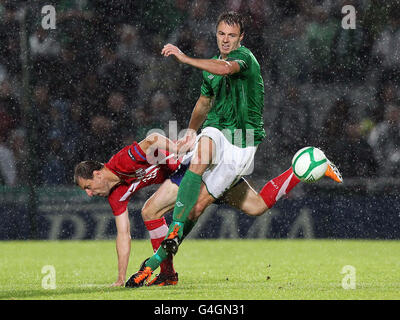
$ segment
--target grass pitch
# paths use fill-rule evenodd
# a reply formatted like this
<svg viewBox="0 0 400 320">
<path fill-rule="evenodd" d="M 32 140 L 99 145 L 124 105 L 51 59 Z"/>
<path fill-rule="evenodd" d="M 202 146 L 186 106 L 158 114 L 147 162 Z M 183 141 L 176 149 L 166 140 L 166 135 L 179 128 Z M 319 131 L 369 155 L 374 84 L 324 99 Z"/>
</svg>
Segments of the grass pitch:
<svg viewBox="0 0 400 320">
<path fill-rule="evenodd" d="M 99 299 L 160 300 L 197 300 L 261 300 L 284 299 L 372 299 L 380 300 L 400 299 L 400 241 L 313 240 L 187 240 L 182 244 L 178 254 L 175 258 L 175 267 L 180 276 L 178 286 L 160 287 L 143 287 L 138 289 L 112 288 L 108 286 L 117 279 L 117 261 L 114 241 L 0 241 L 0 299 L 22 299 L 35 300 L 50 299 L 65 300 L 76 299 L 95 300 Z M 134 240 L 132 244 L 131 260 L 128 270 L 129 275 L 137 271 L 140 264 L 152 252 L 149 240 Z M 41 284 L 49 273 L 45 270 L 42 274 L 42 268 L 47 265 L 54 266 L 56 289 L 44 289 Z M 349 273 L 342 273 L 344 265 L 354 267 L 353 282 L 347 281 Z M 355 283 L 355 289 L 343 289 L 342 282 L 346 285 Z"/>
</svg>

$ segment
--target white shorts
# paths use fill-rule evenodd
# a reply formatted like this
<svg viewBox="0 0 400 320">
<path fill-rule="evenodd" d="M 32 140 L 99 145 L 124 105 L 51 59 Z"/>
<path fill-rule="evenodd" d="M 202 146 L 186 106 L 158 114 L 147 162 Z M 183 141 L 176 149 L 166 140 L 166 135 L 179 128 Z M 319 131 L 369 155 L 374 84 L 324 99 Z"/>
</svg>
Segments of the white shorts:
<svg viewBox="0 0 400 320">
<path fill-rule="evenodd" d="M 198 137 L 193 151 L 187 154 L 182 161 L 184 164 L 189 162 L 197 148 L 199 139 L 204 136 L 211 138 L 216 147 L 212 162 L 202 176 L 203 183 L 205 184 L 208 191 L 214 198 L 218 198 L 235 184 L 241 177 L 252 173 L 254 166 L 254 156 L 258 146 L 251 146 L 244 148 L 239 147 L 234 145 L 229 142 L 220 130 L 212 127 L 205 127 Z"/>
</svg>

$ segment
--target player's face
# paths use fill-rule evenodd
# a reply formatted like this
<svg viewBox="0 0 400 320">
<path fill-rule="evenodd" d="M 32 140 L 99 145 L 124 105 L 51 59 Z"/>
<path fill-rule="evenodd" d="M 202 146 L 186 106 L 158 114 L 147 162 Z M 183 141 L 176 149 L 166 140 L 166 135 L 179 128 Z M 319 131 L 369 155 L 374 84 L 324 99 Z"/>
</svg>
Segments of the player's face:
<svg viewBox="0 0 400 320">
<path fill-rule="evenodd" d="M 221 21 L 218 26 L 216 35 L 217 39 L 217 44 L 221 54 L 222 58 L 226 58 L 231 51 L 236 50 L 240 46 L 240 42 L 243 38 L 243 34 L 240 34 L 240 29 L 239 25 L 235 24 L 231 26 L 227 24 L 223 21 Z"/>
<path fill-rule="evenodd" d="M 110 189 L 103 175 L 100 171 L 94 171 L 93 174 L 93 179 L 88 179 L 80 178 L 78 182 L 80 188 L 84 190 L 87 194 L 89 197 L 96 196 L 106 197 L 109 195 Z"/>
</svg>

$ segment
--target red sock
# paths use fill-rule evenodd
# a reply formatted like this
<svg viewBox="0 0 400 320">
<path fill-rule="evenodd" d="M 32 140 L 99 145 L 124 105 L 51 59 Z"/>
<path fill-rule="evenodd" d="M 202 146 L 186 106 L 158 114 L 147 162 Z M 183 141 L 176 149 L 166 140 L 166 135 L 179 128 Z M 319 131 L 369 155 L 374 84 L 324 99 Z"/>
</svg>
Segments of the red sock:
<svg viewBox="0 0 400 320">
<path fill-rule="evenodd" d="M 163 218 L 148 221 L 144 221 L 146 227 L 149 232 L 151 242 L 154 252 L 156 252 L 166 236 L 168 232 L 168 226 L 166 222 L 164 216 Z M 163 261 L 160 265 L 160 273 L 175 273 L 172 257 L 168 257 L 167 259 Z"/>
<path fill-rule="evenodd" d="M 291 166 L 289 169 L 277 177 L 269 181 L 263 188 L 259 193 L 262 198 L 269 208 L 272 208 L 279 199 L 283 196 L 289 193 L 300 181 L 294 174 Z"/>
</svg>

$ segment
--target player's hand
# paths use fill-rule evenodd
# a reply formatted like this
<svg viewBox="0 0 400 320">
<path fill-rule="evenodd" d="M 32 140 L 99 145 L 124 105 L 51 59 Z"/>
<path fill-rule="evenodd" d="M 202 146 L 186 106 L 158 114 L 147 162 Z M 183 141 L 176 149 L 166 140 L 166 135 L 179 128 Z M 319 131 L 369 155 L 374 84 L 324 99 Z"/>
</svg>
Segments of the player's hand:
<svg viewBox="0 0 400 320">
<path fill-rule="evenodd" d="M 184 154 L 189 151 L 193 148 L 196 141 L 197 135 L 195 131 L 191 129 L 187 129 L 187 130 L 183 138 L 179 139 L 176 144 L 177 144 L 178 155 L 179 154 Z"/>
<path fill-rule="evenodd" d="M 172 55 L 176 58 L 175 59 L 182 63 L 185 63 L 187 58 L 188 58 L 179 48 L 171 44 L 166 44 L 163 48 L 161 52 L 162 55 L 166 57 Z"/>
<path fill-rule="evenodd" d="M 110 287 L 124 287 L 125 283 L 125 281 L 120 279 L 117 280 L 117 281 L 110 285 Z"/>
</svg>

